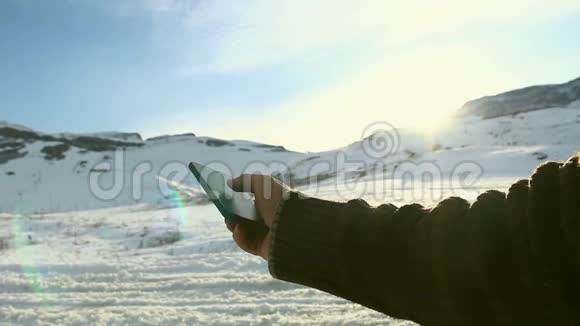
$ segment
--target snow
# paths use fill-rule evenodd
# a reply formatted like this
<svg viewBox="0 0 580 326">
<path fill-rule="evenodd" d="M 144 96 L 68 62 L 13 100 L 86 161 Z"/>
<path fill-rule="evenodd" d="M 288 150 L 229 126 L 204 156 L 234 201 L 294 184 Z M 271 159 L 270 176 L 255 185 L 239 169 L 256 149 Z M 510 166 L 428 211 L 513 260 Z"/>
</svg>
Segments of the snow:
<svg viewBox="0 0 580 326">
<path fill-rule="evenodd" d="M 580 100 L 576 100 L 576 101 L 570 103 L 567 107 L 567 108 L 574 109 L 580 109 Z"/>
<path fill-rule="evenodd" d="M 158 324 L 309 324 L 411 325 L 411 323 L 393 320 L 360 306 L 318 291 L 272 279 L 268 273 L 266 263 L 237 249 L 217 210 L 212 205 L 195 205 L 182 208 L 154 209 L 142 205 L 97 210 L 39 215 L 13 215 L 3 214 L 0 218 L 0 239 L 4 239 L 7 247 L 0 251 L 0 284 L 3 294 L 0 298 L 0 320 L 15 323 L 28 324 L 40 322 L 62 324 L 108 323 L 125 324 L 137 323 Z M 315 189 L 302 189 L 307 193 L 330 199 L 341 199 L 332 184 Z M 513 178 L 490 178 L 480 181 L 480 191 L 489 187 L 505 190 Z M 372 203 L 376 202 L 369 193 L 366 197 Z M 474 192 L 467 196 L 472 200 L 478 193 Z"/>
<path fill-rule="evenodd" d="M 293 152 L 275 152 L 268 148 L 250 147 L 250 151 L 240 150 L 250 144 L 260 145 L 256 143 L 242 143 L 242 147 L 234 142 L 229 146 L 209 146 L 205 144 L 207 137 L 189 137 L 185 139 L 176 139 L 165 143 L 154 142 L 144 146 L 116 152 L 88 152 L 72 146 L 65 154 L 65 160 L 47 161 L 41 151 L 45 146 L 58 144 L 58 142 L 37 141 L 26 145 L 20 152 L 29 152 L 26 156 L 0 165 L 0 212 L 21 213 L 25 214 L 83 210 L 144 203 L 156 206 L 164 203 L 170 194 L 162 191 L 164 184 L 159 181 L 159 176 L 164 177 L 174 172 L 181 176 L 179 182 L 194 187 L 198 187 L 186 166 L 191 160 L 204 164 L 214 162 L 224 162 L 230 174 L 238 174 L 253 162 L 262 162 L 260 173 L 270 173 L 275 166 L 268 166 L 269 162 L 282 162 L 297 159 L 305 154 Z M 112 198 L 105 200 L 96 197 L 94 189 L 88 186 L 91 178 L 98 181 L 103 189 L 112 188 L 114 180 L 123 183 L 120 192 Z M 132 192 L 134 182 L 142 182 L 141 193 L 136 195 Z M 138 171 L 145 171 L 140 177 Z"/>
<path fill-rule="evenodd" d="M 430 206 L 445 197 L 453 195 L 473 200 L 486 189 L 507 190 L 512 182 L 529 176 L 537 164 L 550 160 L 565 160 L 580 149 L 580 111 L 567 108 L 536 111 L 493 119 L 458 119 L 438 130 L 424 131 L 400 130 L 396 132 L 394 151 L 384 157 L 368 157 L 369 139 L 335 150 L 308 154 L 286 151 L 243 140 L 206 144 L 214 138 L 183 135 L 144 141 L 144 145 L 119 152 L 87 152 L 73 146 L 65 153 L 65 160 L 47 161 L 42 148 L 59 142 L 30 141 L 20 150 L 28 155 L 0 164 L 0 293 L 0 324 L 213 324 L 262 325 L 281 324 L 305 325 L 328 324 L 386 325 L 411 325 L 319 291 L 272 279 L 263 260 L 243 253 L 235 246 L 219 212 L 200 196 L 201 192 L 185 167 L 190 160 L 202 163 L 221 162 L 231 175 L 247 172 L 277 173 L 297 183 L 298 189 L 310 195 L 335 200 L 363 197 L 374 206 L 388 201 L 399 205 L 416 201 Z M 119 175 L 125 180 L 117 195 L 110 199 L 99 199 L 88 185 L 94 173 L 106 187 Z M 160 191 L 166 176 L 168 172 L 185 173 L 178 181 L 177 191 L 188 195 L 176 199 Z M 144 163 L 150 168 L 139 179 L 132 176 Z M 431 180 L 421 178 L 426 171 L 438 177 Z M 310 184 L 298 181 L 315 177 L 319 181 Z M 102 137 L 115 138 L 122 134 L 104 133 Z M 123 158 L 121 166 L 116 165 L 119 155 Z M 142 190 L 136 199 L 133 189 Z M 141 187 L 135 187 L 136 180 L 141 180 Z M 291 162 L 287 168 L 279 162 Z"/>
<path fill-rule="evenodd" d="M 485 119 L 469 117 L 456 119 L 443 126 L 429 130 L 411 130 L 399 129 L 390 133 L 391 140 L 384 136 L 385 143 L 379 143 L 375 146 L 398 149 L 380 160 L 387 170 L 393 172 L 399 162 L 413 162 L 417 163 L 434 161 L 444 174 L 448 174 L 459 164 L 466 161 L 475 161 L 486 171 L 493 174 L 514 175 L 524 177 L 539 163 L 549 160 L 565 160 L 578 151 L 580 142 L 580 111 L 566 108 L 554 108 L 547 110 L 541 110 L 517 114 L 513 116 Z M 317 174 L 342 175 L 352 172 L 360 172 L 371 167 L 378 160 L 369 156 L 364 146 L 371 146 L 363 140 L 345 147 L 330 151 L 310 154 L 291 163 L 289 171 L 295 179 L 303 179 Z M 332 163 L 329 169 L 327 162 Z"/>
<path fill-rule="evenodd" d="M 4 214 L 0 216 L 0 237 L 8 248 L 0 251 L 0 288 L 3 294 L 0 298 L 0 321 L 23 324 L 49 323 L 54 324 L 180 324 L 251 325 L 258 324 L 329 325 L 346 324 L 369 325 L 413 325 L 409 322 L 395 320 L 361 306 L 316 290 L 272 279 L 263 260 L 239 251 L 223 224 L 223 219 L 212 205 L 196 205 L 167 209 L 151 208 L 145 204 L 96 210 L 36 215 L 14 215 Z M 345 183 L 338 191 L 333 183 L 300 189 L 308 194 L 328 199 L 343 200 L 342 195 L 352 198 L 358 196 L 353 190 L 353 183 L 367 183 L 365 178 Z M 489 175 L 477 183 L 477 188 L 464 190 L 458 194 L 472 200 L 482 191 L 490 188 L 506 190 L 514 177 Z M 402 199 L 396 200 L 385 193 L 380 201 L 369 191 L 363 197 L 374 205 L 385 200 L 401 204 L 410 201 L 407 196 L 413 189 L 403 188 Z M 445 196 L 458 189 L 448 188 Z M 434 184 L 426 183 L 426 188 L 434 188 Z"/>
<path fill-rule="evenodd" d="M 142 147 L 130 147 L 118 152 L 89 152 L 72 146 L 65 154 L 65 160 L 46 160 L 42 148 L 60 143 L 43 141 L 29 142 L 20 152 L 28 152 L 25 157 L 14 159 L 0 165 L 0 212 L 31 214 L 83 210 L 139 204 L 148 204 L 155 207 L 167 206 L 170 195 L 161 181 L 174 171 L 180 182 L 196 190 L 198 186 L 187 170 L 187 162 L 219 163 L 219 168 L 233 175 L 243 172 L 278 173 L 298 185 L 307 183 L 308 179 L 322 180 L 335 177 L 339 179 L 366 174 L 380 163 L 383 167 L 387 178 L 395 177 L 397 167 L 402 163 L 414 163 L 435 162 L 443 175 L 448 175 L 459 165 L 467 161 L 475 161 L 486 171 L 495 174 L 524 176 L 539 163 L 548 160 L 564 160 L 577 151 L 580 140 L 580 110 L 556 109 L 536 111 L 492 119 L 458 119 L 438 130 L 393 130 L 394 142 L 393 152 L 379 160 L 367 154 L 369 140 L 359 141 L 340 149 L 310 154 L 287 151 L 261 144 L 238 140 L 225 142 L 208 137 L 178 136 L 146 141 Z M 87 185 L 92 181 L 105 190 L 122 181 L 119 192 L 98 192 L 110 194 L 106 199 L 96 197 L 94 188 Z M 133 193 L 135 181 L 141 183 L 140 193 Z M 123 164 L 115 165 L 122 158 Z M 194 195 L 191 201 L 199 201 Z M 508 160 L 512 163 L 504 164 Z"/>
<path fill-rule="evenodd" d="M 209 205 L 184 208 L 146 210 L 142 207 L 131 207 L 31 216 L 3 216 L 0 221 L 0 238 L 9 239 L 9 248 L 0 251 L 0 288 L 3 294 L 0 298 L 0 321 L 23 324 L 49 323 L 56 324 L 212 324 L 339 324 L 384 325 L 389 318 L 360 306 L 315 290 L 275 280 L 269 276 L 265 262 L 242 252 L 235 246 L 216 209 Z M 181 240 L 164 244 L 149 240 L 153 238 L 173 237 L 177 231 Z M 408 323 L 393 321 L 393 325 L 404 325 Z"/>
</svg>

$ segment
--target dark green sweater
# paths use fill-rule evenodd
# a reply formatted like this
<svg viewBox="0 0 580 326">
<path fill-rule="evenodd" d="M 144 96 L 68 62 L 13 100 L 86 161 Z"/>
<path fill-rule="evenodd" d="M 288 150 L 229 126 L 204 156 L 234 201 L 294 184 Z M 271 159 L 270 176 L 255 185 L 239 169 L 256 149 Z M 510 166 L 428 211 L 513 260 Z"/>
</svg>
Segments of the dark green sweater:
<svg viewBox="0 0 580 326">
<path fill-rule="evenodd" d="M 423 325 L 580 325 L 580 168 L 577 156 L 564 163 L 549 162 L 539 167 L 529 180 L 521 180 L 512 185 L 507 195 L 498 191 L 489 191 L 479 196 L 473 204 L 456 197 L 446 199 L 431 209 L 415 204 L 398 207 L 387 204 L 374 208 L 359 199 L 341 203 L 305 197 L 295 192 L 281 206 L 273 227 L 273 241 L 269 262 L 270 273 L 276 278 L 312 287 L 347 299 L 397 318 L 412 320 Z"/>
</svg>

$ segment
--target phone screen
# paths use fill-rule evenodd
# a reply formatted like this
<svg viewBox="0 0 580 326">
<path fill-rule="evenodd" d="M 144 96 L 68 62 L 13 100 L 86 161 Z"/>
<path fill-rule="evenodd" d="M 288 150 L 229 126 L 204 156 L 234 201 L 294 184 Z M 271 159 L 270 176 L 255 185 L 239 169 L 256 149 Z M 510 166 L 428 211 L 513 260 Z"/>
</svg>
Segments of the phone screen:
<svg viewBox="0 0 580 326">
<path fill-rule="evenodd" d="M 230 222 L 241 222 L 240 218 L 257 221 L 258 216 L 252 195 L 248 193 L 239 193 L 234 191 L 227 185 L 227 181 L 230 177 L 222 173 L 200 164 L 192 162 L 188 166 L 204 190 L 223 216 Z"/>
</svg>

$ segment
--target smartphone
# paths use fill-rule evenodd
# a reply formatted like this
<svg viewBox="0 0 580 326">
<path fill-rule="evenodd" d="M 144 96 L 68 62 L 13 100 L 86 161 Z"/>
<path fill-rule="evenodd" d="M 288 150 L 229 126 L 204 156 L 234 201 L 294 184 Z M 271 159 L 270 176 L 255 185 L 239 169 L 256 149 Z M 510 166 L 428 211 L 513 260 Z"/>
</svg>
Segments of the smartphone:
<svg viewBox="0 0 580 326">
<path fill-rule="evenodd" d="M 190 162 L 188 167 L 210 199 L 228 223 L 241 223 L 248 220 L 257 221 L 259 218 L 252 195 L 248 193 L 241 193 L 233 191 L 227 184 L 227 180 L 231 177 L 226 175 L 201 164 Z"/>
</svg>

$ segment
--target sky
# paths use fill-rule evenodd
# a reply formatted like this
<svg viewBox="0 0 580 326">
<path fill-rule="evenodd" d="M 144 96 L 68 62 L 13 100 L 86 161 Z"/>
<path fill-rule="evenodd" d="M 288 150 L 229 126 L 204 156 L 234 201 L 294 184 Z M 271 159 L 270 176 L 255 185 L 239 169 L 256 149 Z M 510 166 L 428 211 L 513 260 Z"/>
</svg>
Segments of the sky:
<svg viewBox="0 0 580 326">
<path fill-rule="evenodd" d="M 336 148 L 359 140 L 366 125 L 385 120 L 396 127 L 422 129 L 445 125 L 445 119 L 469 100 L 529 85 L 565 82 L 580 76 L 580 2 L 576 0 L 494 0 L 477 2 L 453 0 L 430 1 L 350 0 L 64 0 L 1 0 L 0 8 L 0 119 L 46 132 L 136 131 L 146 137 L 187 132 L 228 139 L 245 139 L 281 145 L 294 150 L 315 151 Z"/>
</svg>

